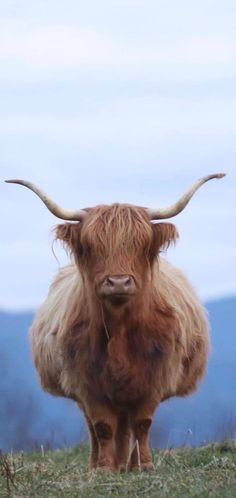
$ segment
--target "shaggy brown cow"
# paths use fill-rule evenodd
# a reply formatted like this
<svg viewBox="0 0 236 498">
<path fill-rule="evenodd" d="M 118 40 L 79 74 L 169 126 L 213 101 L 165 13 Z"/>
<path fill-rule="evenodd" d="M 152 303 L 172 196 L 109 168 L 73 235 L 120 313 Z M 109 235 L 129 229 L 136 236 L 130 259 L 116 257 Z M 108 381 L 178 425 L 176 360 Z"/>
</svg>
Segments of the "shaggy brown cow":
<svg viewBox="0 0 236 498">
<path fill-rule="evenodd" d="M 75 399 L 85 414 L 91 438 L 90 468 L 102 470 L 152 469 L 153 465 L 148 440 L 148 436 L 155 410 L 162 401 L 173 396 L 186 396 L 194 391 L 205 370 L 209 348 L 208 325 L 206 314 L 191 286 L 182 273 L 160 257 L 160 252 L 176 241 L 178 234 L 174 225 L 169 223 L 154 223 L 150 221 L 173 217 L 182 211 L 196 190 L 204 183 L 213 178 L 222 178 L 223 173 L 205 177 L 197 182 L 175 205 L 163 210 L 154 210 L 123 204 L 104 205 L 89 209 L 73 212 L 64 211 L 31 183 L 18 180 L 8 180 L 12 183 L 18 183 L 31 189 L 39 196 L 53 214 L 62 219 L 78 222 L 58 225 L 56 229 L 56 237 L 66 245 L 73 256 L 75 263 L 62 269 L 51 286 L 48 297 L 38 313 L 31 329 L 32 348 L 35 363 L 44 389 L 52 394 Z"/>
</svg>

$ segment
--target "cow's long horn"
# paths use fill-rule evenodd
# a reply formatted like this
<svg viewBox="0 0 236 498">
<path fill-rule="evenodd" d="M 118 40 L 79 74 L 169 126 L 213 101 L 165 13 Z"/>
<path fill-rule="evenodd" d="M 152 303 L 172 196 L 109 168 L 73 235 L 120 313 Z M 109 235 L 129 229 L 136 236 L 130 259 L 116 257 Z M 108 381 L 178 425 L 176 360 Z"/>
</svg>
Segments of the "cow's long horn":
<svg viewBox="0 0 236 498">
<path fill-rule="evenodd" d="M 69 211 L 63 209 L 59 206 L 51 199 L 40 189 L 32 183 L 30 182 L 17 179 L 12 179 L 10 180 L 6 180 L 6 183 L 13 183 L 22 185 L 28 188 L 34 192 L 43 202 L 52 214 L 59 218 L 64 220 L 77 221 L 82 221 L 85 217 L 87 213 L 83 210 L 75 211 Z"/>
<path fill-rule="evenodd" d="M 194 194 L 198 189 L 200 187 L 206 182 L 212 179 L 220 179 L 224 177 L 226 173 L 219 173 L 217 174 L 212 174 L 204 177 L 195 182 L 189 190 L 174 204 L 166 208 L 156 210 L 152 209 L 148 209 L 148 214 L 150 219 L 153 220 L 164 219 L 176 216 L 178 214 L 184 209 Z"/>
</svg>

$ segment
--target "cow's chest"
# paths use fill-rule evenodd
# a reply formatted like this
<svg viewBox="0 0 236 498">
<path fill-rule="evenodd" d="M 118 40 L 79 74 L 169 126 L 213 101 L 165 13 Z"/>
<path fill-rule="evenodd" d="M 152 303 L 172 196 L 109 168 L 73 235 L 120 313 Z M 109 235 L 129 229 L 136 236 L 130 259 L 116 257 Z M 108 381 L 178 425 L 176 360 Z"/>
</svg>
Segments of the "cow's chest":
<svg viewBox="0 0 236 498">
<path fill-rule="evenodd" d="M 104 348 L 100 352 L 100 356 L 95 363 L 91 362 L 91 376 L 93 380 L 91 387 L 95 395 L 101 399 L 109 400 L 113 403 L 122 404 L 134 404 L 147 395 L 154 387 L 156 378 L 162 355 L 155 343 L 151 338 L 145 341 L 130 338 L 124 335 L 120 335 L 109 340 Z"/>
</svg>

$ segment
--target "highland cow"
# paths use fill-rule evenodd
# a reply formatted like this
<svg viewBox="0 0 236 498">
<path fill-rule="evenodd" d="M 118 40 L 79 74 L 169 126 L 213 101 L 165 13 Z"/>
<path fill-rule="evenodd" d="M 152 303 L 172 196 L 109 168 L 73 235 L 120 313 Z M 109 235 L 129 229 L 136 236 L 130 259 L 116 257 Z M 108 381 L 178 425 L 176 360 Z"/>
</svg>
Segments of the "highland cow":
<svg viewBox="0 0 236 498">
<path fill-rule="evenodd" d="M 90 468 L 100 470 L 152 470 L 153 466 L 149 442 L 149 433 L 155 411 L 161 402 L 173 396 L 185 396 L 194 392 L 205 371 L 209 349 L 208 323 L 205 311 L 191 286 L 183 274 L 160 256 L 160 252 L 176 241 L 178 234 L 176 227 L 171 223 L 154 221 L 173 217 L 182 211 L 198 188 L 212 178 L 222 178 L 224 174 L 208 175 L 195 183 L 177 203 L 166 209 L 155 210 L 124 204 L 103 205 L 73 212 L 63 210 L 33 184 L 20 180 L 7 181 L 24 185 L 36 193 L 55 216 L 69 222 L 56 226 L 56 237 L 69 249 L 74 263 L 61 269 L 51 286 L 46 300 L 40 309 L 31 328 L 31 336 L 33 356 L 43 389 L 56 396 L 63 396 L 75 400 L 85 415 L 91 439 Z"/>
</svg>

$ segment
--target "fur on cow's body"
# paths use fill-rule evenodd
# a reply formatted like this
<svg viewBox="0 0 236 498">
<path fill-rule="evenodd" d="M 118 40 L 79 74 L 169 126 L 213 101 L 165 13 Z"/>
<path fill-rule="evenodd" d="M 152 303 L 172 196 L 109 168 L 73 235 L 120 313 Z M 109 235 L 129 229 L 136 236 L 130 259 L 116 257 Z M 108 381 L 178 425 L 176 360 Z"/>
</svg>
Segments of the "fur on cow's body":
<svg viewBox="0 0 236 498">
<path fill-rule="evenodd" d="M 68 397 L 77 401 L 85 415 L 91 437 L 90 467 L 111 470 L 133 468 L 149 469 L 153 467 L 148 441 L 148 436 L 155 410 L 160 402 L 172 396 L 186 396 L 194 391 L 205 370 L 209 348 L 208 324 L 206 314 L 193 289 L 182 273 L 162 258 L 159 253 L 178 237 L 176 229 L 171 223 L 151 223 L 144 209 L 126 205 L 112 205 L 89 209 L 85 220 L 77 224 L 68 223 L 58 226 L 56 236 L 68 246 L 73 255 L 75 263 L 60 270 L 50 289 L 48 297 L 38 313 L 31 329 L 32 348 L 35 363 L 44 389 L 52 394 Z M 126 274 L 134 277 L 138 291 L 123 303 L 113 303 L 98 298 L 97 289 L 104 275 Z"/>
</svg>

